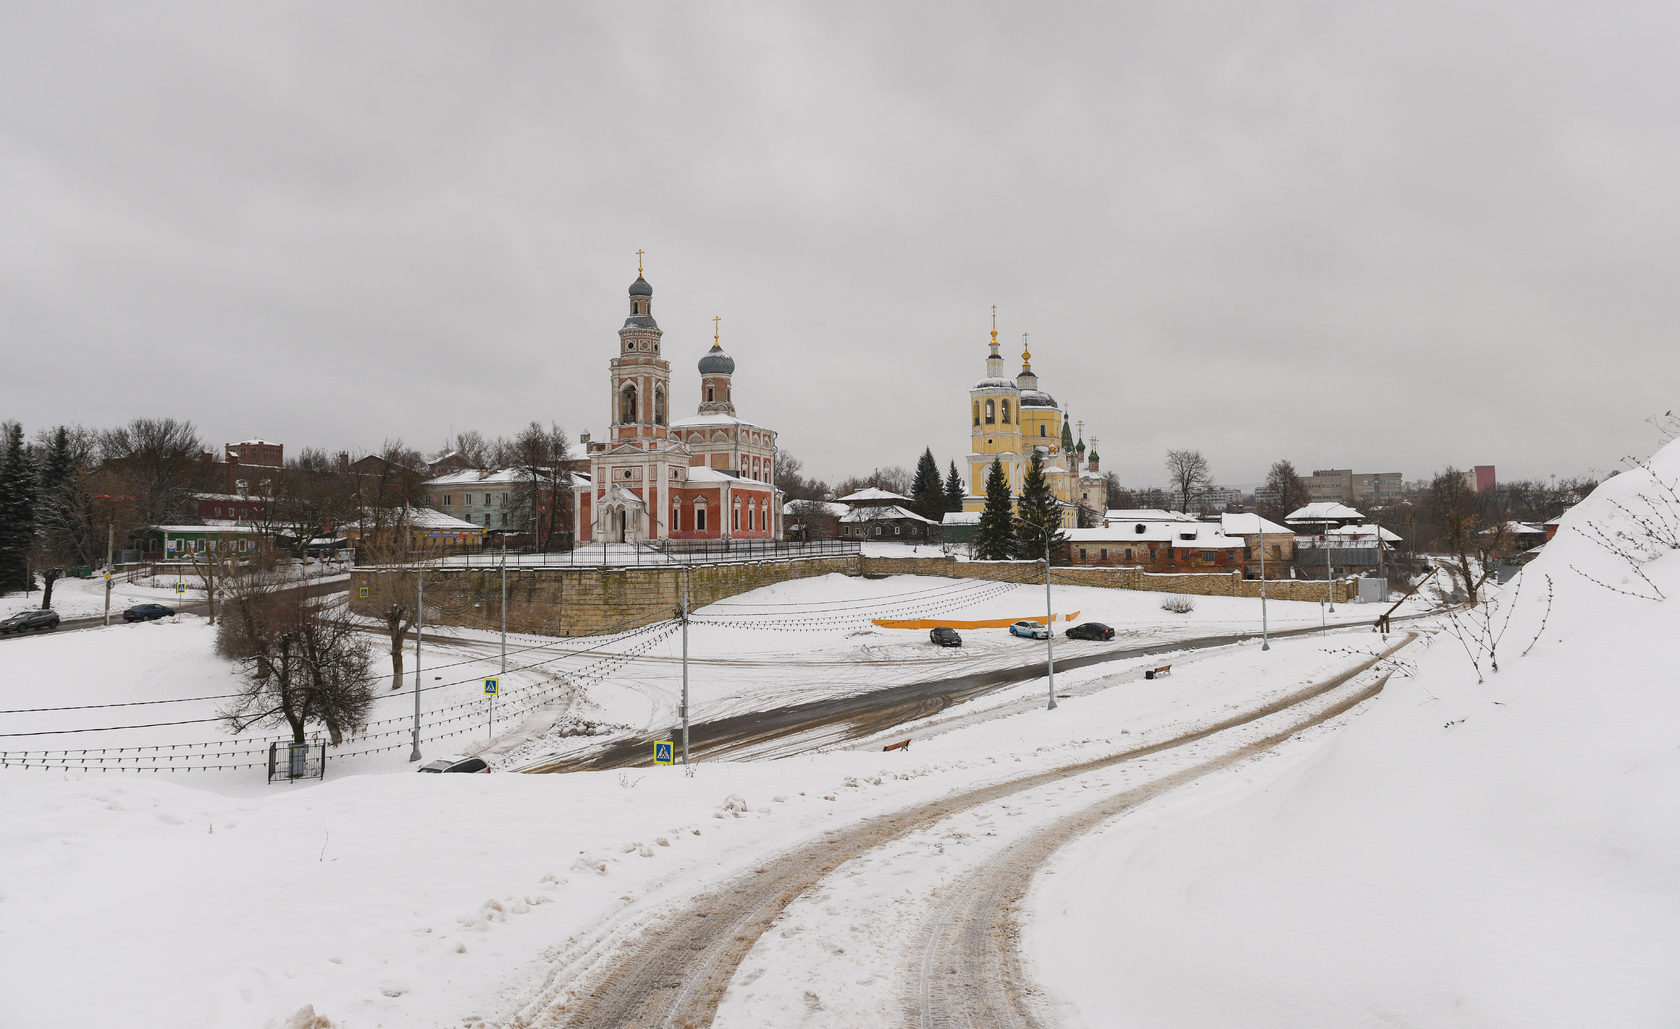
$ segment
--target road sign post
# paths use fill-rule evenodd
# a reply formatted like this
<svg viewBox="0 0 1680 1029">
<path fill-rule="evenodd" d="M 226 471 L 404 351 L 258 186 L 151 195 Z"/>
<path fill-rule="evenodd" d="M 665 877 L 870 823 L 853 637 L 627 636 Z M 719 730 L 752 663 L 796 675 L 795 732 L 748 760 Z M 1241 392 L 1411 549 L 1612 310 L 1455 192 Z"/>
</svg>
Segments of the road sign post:
<svg viewBox="0 0 1680 1029">
<path fill-rule="evenodd" d="M 494 712 L 495 700 L 499 693 L 499 678 L 487 677 L 484 681 L 484 695 L 489 699 L 489 713 L 488 734 L 493 738 Z"/>
</svg>

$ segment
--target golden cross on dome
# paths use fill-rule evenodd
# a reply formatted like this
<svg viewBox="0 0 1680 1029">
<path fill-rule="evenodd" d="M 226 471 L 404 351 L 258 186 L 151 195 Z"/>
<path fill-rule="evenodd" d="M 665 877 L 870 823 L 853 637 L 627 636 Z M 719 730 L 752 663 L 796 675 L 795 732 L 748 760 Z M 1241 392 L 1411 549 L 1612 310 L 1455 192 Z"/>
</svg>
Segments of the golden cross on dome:
<svg viewBox="0 0 1680 1029">
<path fill-rule="evenodd" d="M 642 259 L 645 251 L 639 248 L 636 252 L 638 259 L 638 277 L 643 277 L 643 263 Z"/>
<path fill-rule="evenodd" d="M 1030 365 L 1029 333 L 1022 333 L 1023 341 L 1023 362 Z"/>
<path fill-rule="evenodd" d="M 714 316 L 714 346 L 720 346 L 719 342 L 719 324 L 721 320 L 721 316 Z"/>
</svg>

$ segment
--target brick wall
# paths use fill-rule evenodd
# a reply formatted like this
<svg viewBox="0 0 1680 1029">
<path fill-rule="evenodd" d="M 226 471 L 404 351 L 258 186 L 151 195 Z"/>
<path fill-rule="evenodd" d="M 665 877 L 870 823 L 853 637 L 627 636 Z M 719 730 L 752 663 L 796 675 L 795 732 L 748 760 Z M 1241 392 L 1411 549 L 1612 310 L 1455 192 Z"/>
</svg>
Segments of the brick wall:
<svg viewBox="0 0 1680 1029">
<path fill-rule="evenodd" d="M 1135 568 L 1089 567 L 1053 567 L 1052 583 L 1215 596 L 1260 597 L 1260 581 L 1244 579 L 1240 573 L 1148 573 Z M 912 574 L 1031 583 L 1043 582 L 1042 562 L 961 562 L 953 558 L 863 558 L 861 571 L 866 575 Z M 1268 599 L 1318 602 L 1325 598 L 1325 584 L 1320 580 L 1267 580 L 1266 593 Z M 1348 603 L 1357 591 L 1356 580 L 1340 578 L 1334 582 L 1333 602 Z"/>
<path fill-rule="evenodd" d="M 595 635 L 670 618 L 682 601 L 682 570 L 675 567 L 614 568 L 509 568 L 507 572 L 508 631 L 570 637 Z M 425 569 L 426 623 L 497 630 L 501 627 L 501 574 L 494 569 L 434 567 Z M 775 583 L 833 573 L 858 574 L 858 557 L 832 556 L 765 562 L 700 565 L 689 572 L 690 604 L 695 607 Z M 377 616 L 381 595 L 400 588 L 406 599 L 414 572 L 359 568 L 352 571 L 350 586 L 351 609 L 358 614 Z M 360 587 L 369 587 L 369 597 L 361 598 Z"/>
</svg>

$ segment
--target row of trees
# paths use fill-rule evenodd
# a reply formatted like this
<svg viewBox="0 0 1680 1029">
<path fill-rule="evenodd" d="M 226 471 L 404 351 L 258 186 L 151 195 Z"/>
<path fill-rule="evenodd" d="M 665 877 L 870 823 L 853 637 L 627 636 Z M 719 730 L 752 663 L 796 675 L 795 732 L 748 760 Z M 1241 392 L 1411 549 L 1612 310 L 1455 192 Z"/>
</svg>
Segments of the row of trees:
<svg viewBox="0 0 1680 1029">
<path fill-rule="evenodd" d="M 973 543 L 974 558 L 981 560 L 1035 559 L 1043 556 L 1047 549 L 1054 562 L 1066 537 L 1061 531 L 1061 510 L 1045 476 L 1042 455 L 1035 452 L 1022 483 L 1021 495 L 1018 501 L 1013 496 L 1001 462 L 996 458 L 988 468 L 985 486 L 985 499 Z"/>
</svg>

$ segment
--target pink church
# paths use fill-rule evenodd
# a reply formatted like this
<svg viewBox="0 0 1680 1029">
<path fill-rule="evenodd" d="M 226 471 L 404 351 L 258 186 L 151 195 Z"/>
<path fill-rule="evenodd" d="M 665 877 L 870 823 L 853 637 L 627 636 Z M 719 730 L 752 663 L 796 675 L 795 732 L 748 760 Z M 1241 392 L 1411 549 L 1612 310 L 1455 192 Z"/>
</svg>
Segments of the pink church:
<svg viewBox="0 0 1680 1029">
<path fill-rule="evenodd" d="M 699 361 L 700 401 L 696 415 L 671 421 L 670 365 L 661 355 L 662 332 L 651 313 L 652 288 L 640 273 L 629 289 L 630 314 L 619 331 L 618 354 L 610 361 L 611 421 L 606 440 L 587 442 L 591 482 L 578 488 L 574 512 L 574 539 L 581 543 L 677 540 L 782 539 L 781 494 L 774 486 L 776 432 L 737 417 L 731 391 L 735 361 L 722 350 L 716 331 L 711 349 Z"/>
</svg>

